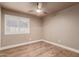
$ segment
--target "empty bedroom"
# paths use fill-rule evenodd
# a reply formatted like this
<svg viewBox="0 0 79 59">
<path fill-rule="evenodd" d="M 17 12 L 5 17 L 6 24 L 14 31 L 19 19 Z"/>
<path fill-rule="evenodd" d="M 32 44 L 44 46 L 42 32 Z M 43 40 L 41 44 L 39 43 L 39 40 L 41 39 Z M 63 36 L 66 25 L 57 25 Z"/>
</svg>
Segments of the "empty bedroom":
<svg viewBox="0 0 79 59">
<path fill-rule="evenodd" d="M 77 2 L 0 2 L 0 57 L 79 57 L 79 3 Z"/>
</svg>

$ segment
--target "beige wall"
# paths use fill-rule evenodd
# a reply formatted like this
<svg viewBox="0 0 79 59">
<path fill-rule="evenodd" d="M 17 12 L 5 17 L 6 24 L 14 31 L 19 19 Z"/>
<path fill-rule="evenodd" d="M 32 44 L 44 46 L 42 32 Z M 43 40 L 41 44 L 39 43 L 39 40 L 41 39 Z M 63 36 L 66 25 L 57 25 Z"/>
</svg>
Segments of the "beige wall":
<svg viewBox="0 0 79 59">
<path fill-rule="evenodd" d="M 3 47 L 11 45 L 19 44 L 31 41 L 36 40 L 40 40 L 41 38 L 41 26 L 42 28 L 41 24 L 41 20 L 35 16 L 29 15 L 30 14 L 25 14 L 17 12 L 15 12 L 10 10 L 2 9 L 2 22 L 1 20 L 2 24 L 1 26 L 2 32 L 1 30 L 2 34 L 1 44 L 2 42 L 1 46 Z M 30 18 L 30 29 L 31 33 L 29 34 L 23 34 L 9 35 L 5 35 L 4 32 L 4 15 L 5 13 L 14 15 L 26 17 Z"/>
<path fill-rule="evenodd" d="M 27 14 L 16 12 L 9 10 L 2 9 L 2 13 L 1 24 L 1 28 L 2 32 L 1 30 L 2 33 L 1 36 L 2 34 L 1 38 L 2 36 L 1 43 L 2 43 L 1 46 L 3 47 L 11 45 L 19 44 L 35 40 L 39 40 L 44 38 L 44 39 L 49 41 L 54 42 L 65 45 L 66 46 L 74 48 L 79 50 L 79 45 L 78 47 L 79 43 L 79 5 L 74 5 L 76 6 L 73 6 L 69 8 L 63 10 L 55 14 L 51 14 L 51 15 L 44 17 L 46 18 L 41 19 L 35 16 L 34 16 Z M 30 29 L 31 33 L 30 34 L 26 34 L 12 35 L 5 35 L 4 32 L 4 14 L 6 13 L 11 14 L 19 16 L 27 17 L 30 18 L 30 26 L 31 24 Z M 1 11 L 0 13 L 1 15 Z"/>
<path fill-rule="evenodd" d="M 1 6 L 0 8 L 0 48 L 1 46 Z"/>
<path fill-rule="evenodd" d="M 63 10 L 59 12 L 54 15 L 52 14 L 48 16 L 47 15 L 44 19 L 43 30 L 44 39 L 49 41 L 61 44 L 72 48 L 77 49 L 79 50 L 79 4 L 74 6 L 73 6 L 69 8 Z"/>
</svg>

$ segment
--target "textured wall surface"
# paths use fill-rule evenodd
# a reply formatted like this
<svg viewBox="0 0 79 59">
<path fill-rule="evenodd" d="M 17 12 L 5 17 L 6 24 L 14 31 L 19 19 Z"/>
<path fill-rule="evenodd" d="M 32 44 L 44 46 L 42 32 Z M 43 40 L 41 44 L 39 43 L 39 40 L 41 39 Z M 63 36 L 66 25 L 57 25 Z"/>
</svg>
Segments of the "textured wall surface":
<svg viewBox="0 0 79 59">
<path fill-rule="evenodd" d="M 1 46 L 3 47 L 11 45 L 19 44 L 27 42 L 41 39 L 41 26 L 42 28 L 41 24 L 41 20 L 38 18 L 34 16 L 30 15 L 17 12 L 12 11 L 10 10 L 2 9 L 2 23 L 1 27 L 2 31 L 2 41 L 1 39 L 2 45 Z M 5 14 L 18 15 L 16 16 L 28 17 L 30 20 L 30 33 L 28 34 L 19 34 L 5 35 L 4 32 L 4 27 L 5 29 L 4 24 L 4 20 L 5 22 L 4 17 Z"/>
<path fill-rule="evenodd" d="M 79 50 L 79 4 L 74 6 L 73 6 L 69 8 L 63 10 L 55 14 L 48 15 L 48 16 L 44 18 L 43 31 L 44 39 L 48 40 L 49 41 L 58 43 L 72 48 Z"/>
</svg>

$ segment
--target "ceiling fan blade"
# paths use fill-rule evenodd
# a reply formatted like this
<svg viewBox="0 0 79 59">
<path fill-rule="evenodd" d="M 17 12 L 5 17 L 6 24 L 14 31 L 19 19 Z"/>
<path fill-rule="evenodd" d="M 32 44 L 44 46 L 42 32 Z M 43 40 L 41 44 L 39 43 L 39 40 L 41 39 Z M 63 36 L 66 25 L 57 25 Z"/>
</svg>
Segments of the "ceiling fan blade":
<svg viewBox="0 0 79 59">
<path fill-rule="evenodd" d="M 34 12 L 34 10 L 30 10 L 27 12 Z"/>
<path fill-rule="evenodd" d="M 43 13 L 45 14 L 49 14 L 48 13 L 44 11 Z"/>
</svg>

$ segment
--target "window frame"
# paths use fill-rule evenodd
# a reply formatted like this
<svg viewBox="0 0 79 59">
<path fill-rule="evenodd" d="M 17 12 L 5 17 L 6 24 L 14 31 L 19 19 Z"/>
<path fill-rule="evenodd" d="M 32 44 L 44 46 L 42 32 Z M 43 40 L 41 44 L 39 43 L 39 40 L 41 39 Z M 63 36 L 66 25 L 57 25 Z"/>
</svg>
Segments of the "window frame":
<svg viewBox="0 0 79 59">
<path fill-rule="evenodd" d="M 30 34 L 30 18 L 26 17 L 20 16 L 10 14 L 6 14 L 5 12 L 4 17 L 4 34 L 7 35 L 20 34 Z M 27 23 L 28 25 L 26 29 L 28 30 L 28 31 L 21 33 L 23 32 L 19 32 L 15 31 L 15 33 L 9 32 L 7 31 L 7 27 L 9 27 L 5 24 L 7 23 L 6 15 L 15 17 L 19 18 L 25 18 L 23 20 L 21 19 L 21 21 L 25 21 L 26 18 L 26 22 L 29 22 Z M 18 18 L 17 21 L 20 21 Z M 16 27 L 19 28 L 20 28 L 20 27 Z M 23 28 L 21 28 L 21 29 L 22 29 Z"/>
</svg>

